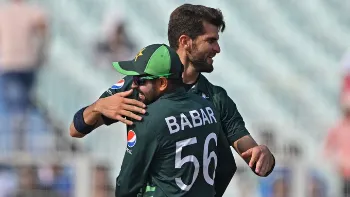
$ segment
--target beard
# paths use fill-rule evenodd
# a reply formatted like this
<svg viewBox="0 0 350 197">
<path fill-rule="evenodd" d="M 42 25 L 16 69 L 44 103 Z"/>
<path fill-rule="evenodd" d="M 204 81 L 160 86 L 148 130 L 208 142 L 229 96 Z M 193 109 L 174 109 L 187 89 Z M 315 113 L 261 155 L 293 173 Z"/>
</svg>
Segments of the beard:
<svg viewBox="0 0 350 197">
<path fill-rule="evenodd" d="M 135 90 L 139 93 L 137 94 L 138 96 L 138 100 L 142 102 L 147 105 L 151 104 L 152 103 L 157 100 L 160 96 L 155 93 L 157 92 L 153 89 L 151 89 L 146 93 L 145 93 L 138 89 L 139 90 Z"/>
<path fill-rule="evenodd" d="M 210 64 L 207 62 L 207 58 L 205 57 L 199 53 L 197 48 L 196 45 L 193 45 L 193 48 L 189 51 L 185 52 L 187 53 L 187 56 L 190 62 L 193 66 L 196 72 L 202 72 L 211 73 L 214 69 L 212 64 Z"/>
</svg>

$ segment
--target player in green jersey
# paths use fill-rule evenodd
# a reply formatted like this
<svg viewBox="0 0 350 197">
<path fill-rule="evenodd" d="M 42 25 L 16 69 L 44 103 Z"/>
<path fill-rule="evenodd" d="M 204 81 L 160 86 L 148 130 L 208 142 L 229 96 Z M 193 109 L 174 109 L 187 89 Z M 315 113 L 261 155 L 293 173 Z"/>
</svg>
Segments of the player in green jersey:
<svg viewBox="0 0 350 197">
<path fill-rule="evenodd" d="M 131 88 L 138 93 L 139 99 L 147 105 L 147 115 L 143 115 L 143 120 L 128 126 L 127 147 L 120 173 L 117 179 L 115 196 L 120 197 L 132 197 L 149 195 L 151 191 L 153 197 L 171 196 L 176 197 L 193 197 L 197 196 L 210 197 L 215 197 L 214 180 L 218 157 L 218 149 L 229 147 L 221 127 L 219 114 L 212 103 L 200 96 L 186 91 L 182 79 L 183 66 L 178 56 L 174 50 L 165 45 L 155 44 L 145 47 L 142 51 L 134 60 L 112 63 L 118 72 L 128 76 L 127 78 L 132 79 Z M 80 117 L 76 117 L 71 127 L 83 134 L 88 134 L 79 121 Z M 146 183 L 152 183 L 152 187 L 146 187 Z"/>
<path fill-rule="evenodd" d="M 222 13 L 216 9 L 199 5 L 184 4 L 173 11 L 170 17 L 168 29 L 168 37 L 170 46 L 176 50 L 184 67 L 183 80 L 189 90 L 204 97 L 213 103 L 216 109 L 220 114 L 220 119 L 222 123 L 222 127 L 228 141 L 237 152 L 247 163 L 258 176 L 266 176 L 273 171 L 275 163 L 274 157 L 265 145 L 258 145 L 249 133 L 245 126 L 245 122 L 239 112 L 236 105 L 222 87 L 216 86 L 210 83 L 201 73 L 204 72 L 210 73 L 213 69 L 213 59 L 216 54 L 220 52 L 219 39 L 219 32 L 225 30 L 225 25 Z M 143 118 L 136 113 L 146 113 L 145 105 L 137 100 L 128 98 L 132 94 L 131 85 L 131 79 L 127 77 L 119 81 L 105 92 L 98 101 L 84 109 L 84 119 L 89 124 L 97 124 L 92 128 L 96 128 L 103 123 L 107 125 L 117 121 L 130 125 Z M 223 157 L 218 159 L 218 166 L 215 179 L 216 196 L 222 196 L 228 185 L 236 169 L 236 165 L 231 150 L 227 150 L 222 153 Z M 131 119 L 126 119 L 122 117 L 128 117 Z"/>
</svg>

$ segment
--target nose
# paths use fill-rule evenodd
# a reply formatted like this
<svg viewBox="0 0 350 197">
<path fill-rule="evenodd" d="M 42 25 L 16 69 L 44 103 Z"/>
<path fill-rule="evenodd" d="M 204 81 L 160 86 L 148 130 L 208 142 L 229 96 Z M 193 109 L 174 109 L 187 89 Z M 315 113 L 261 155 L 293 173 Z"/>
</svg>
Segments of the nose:
<svg viewBox="0 0 350 197">
<path fill-rule="evenodd" d="M 219 44 L 217 41 L 214 45 L 213 49 L 216 53 L 220 53 L 221 49 Z"/>
</svg>

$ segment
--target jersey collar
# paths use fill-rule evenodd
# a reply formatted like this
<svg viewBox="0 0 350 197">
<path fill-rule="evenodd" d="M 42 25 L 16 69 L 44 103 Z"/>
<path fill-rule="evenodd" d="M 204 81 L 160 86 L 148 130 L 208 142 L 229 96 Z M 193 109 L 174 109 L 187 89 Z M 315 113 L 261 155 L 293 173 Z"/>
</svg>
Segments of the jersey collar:
<svg viewBox="0 0 350 197">
<path fill-rule="evenodd" d="M 208 94 L 207 88 L 206 85 L 208 81 L 204 75 L 200 74 L 196 84 L 190 89 L 190 91 L 196 93 L 200 93 L 198 92 Z"/>
<path fill-rule="evenodd" d="M 179 87 L 181 88 L 178 88 L 173 92 L 165 94 L 162 96 L 160 97 L 163 99 L 169 98 L 185 94 L 186 92 L 185 88 L 183 87 Z"/>
</svg>

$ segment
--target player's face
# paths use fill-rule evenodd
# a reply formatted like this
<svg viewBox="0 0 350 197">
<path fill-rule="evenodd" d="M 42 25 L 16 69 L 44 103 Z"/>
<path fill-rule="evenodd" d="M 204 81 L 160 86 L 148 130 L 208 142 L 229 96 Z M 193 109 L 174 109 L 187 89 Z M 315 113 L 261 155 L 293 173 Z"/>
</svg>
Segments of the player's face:
<svg viewBox="0 0 350 197">
<path fill-rule="evenodd" d="M 152 103 L 159 98 L 160 94 L 158 90 L 157 84 L 156 81 L 158 79 L 154 79 L 148 80 L 150 79 L 144 79 L 141 77 L 134 77 L 133 81 L 132 88 L 137 90 L 139 95 L 138 94 L 138 98 L 139 100 L 147 105 Z"/>
<path fill-rule="evenodd" d="M 203 25 L 205 32 L 204 34 L 199 36 L 195 39 L 193 40 L 190 48 L 187 52 L 187 55 L 189 60 L 192 64 L 198 73 L 199 72 L 212 72 L 214 68 L 213 67 L 213 59 L 217 53 L 220 53 L 220 47 L 218 42 L 219 38 L 219 30 L 216 26 L 206 22 L 204 22 Z"/>
</svg>

